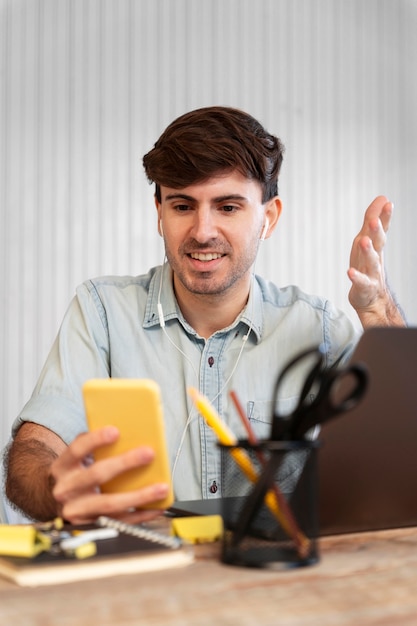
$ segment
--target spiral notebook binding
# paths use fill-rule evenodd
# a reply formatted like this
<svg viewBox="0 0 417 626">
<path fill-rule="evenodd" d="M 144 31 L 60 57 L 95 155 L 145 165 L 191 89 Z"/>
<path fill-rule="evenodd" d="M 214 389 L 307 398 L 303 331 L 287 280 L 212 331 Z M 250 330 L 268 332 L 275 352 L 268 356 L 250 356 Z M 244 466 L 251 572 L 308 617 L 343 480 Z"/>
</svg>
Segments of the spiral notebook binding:
<svg viewBox="0 0 417 626">
<path fill-rule="evenodd" d="M 117 530 L 122 533 L 126 534 L 146 540 L 159 544 L 172 549 L 179 549 L 182 545 L 181 538 L 168 536 L 145 527 L 128 524 L 124 522 L 105 516 L 100 516 L 97 520 L 97 524 L 101 527 L 112 528 Z"/>
</svg>

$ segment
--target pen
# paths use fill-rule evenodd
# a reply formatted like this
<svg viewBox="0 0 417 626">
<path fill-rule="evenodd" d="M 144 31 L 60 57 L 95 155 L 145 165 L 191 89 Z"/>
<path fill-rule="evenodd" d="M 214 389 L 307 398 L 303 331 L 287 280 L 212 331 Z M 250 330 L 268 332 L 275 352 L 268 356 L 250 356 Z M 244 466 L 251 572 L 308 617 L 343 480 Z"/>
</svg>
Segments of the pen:
<svg viewBox="0 0 417 626">
<path fill-rule="evenodd" d="M 273 490 L 278 505 L 282 512 L 282 516 L 286 518 L 287 525 L 291 535 L 297 547 L 299 555 L 303 557 L 307 555 L 310 547 L 310 541 L 302 532 L 299 528 L 290 508 L 287 503 L 286 500 L 278 486 L 274 483 Z M 243 409 L 235 391 L 231 391 L 230 396 L 247 433 L 249 443 L 253 446 L 258 446 L 258 439 L 246 414 Z M 260 448 L 256 453 L 259 461 L 262 466 L 266 466 L 266 459 Z"/>
<path fill-rule="evenodd" d="M 118 531 L 114 529 L 105 528 L 96 529 L 82 532 L 79 534 L 63 539 L 60 543 L 60 547 L 64 550 L 74 550 L 83 545 L 89 542 L 94 541 L 113 538 L 119 535 Z"/>
<path fill-rule="evenodd" d="M 194 388 L 189 388 L 188 392 L 196 407 L 207 423 L 213 430 L 216 434 L 220 443 L 227 446 L 233 446 L 237 444 L 237 438 L 223 421 L 207 399 Z M 232 448 L 229 452 L 241 470 L 250 481 L 254 483 L 258 480 L 258 474 L 249 457 L 245 451 L 239 448 Z M 265 496 L 265 503 L 277 519 L 286 533 L 293 538 L 292 528 L 279 506 L 274 492 L 270 489 Z"/>
</svg>

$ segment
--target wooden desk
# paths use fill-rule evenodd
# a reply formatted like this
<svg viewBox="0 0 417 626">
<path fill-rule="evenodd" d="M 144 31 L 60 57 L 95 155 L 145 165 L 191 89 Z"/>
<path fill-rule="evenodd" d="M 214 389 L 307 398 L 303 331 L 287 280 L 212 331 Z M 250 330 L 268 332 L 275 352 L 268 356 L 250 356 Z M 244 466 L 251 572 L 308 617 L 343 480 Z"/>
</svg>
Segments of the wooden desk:
<svg viewBox="0 0 417 626">
<path fill-rule="evenodd" d="M 354 625 L 415 626 L 417 622 L 417 528 L 326 538 L 320 541 L 321 562 L 314 566 L 291 571 L 277 572 L 225 566 L 217 560 L 219 544 L 198 545 L 196 563 L 185 568 L 142 575 L 117 577 L 38 589 L 21 588 L 0 579 L 0 625 L 76 626 L 116 626 L 141 624 L 189 626 L 255 626 L 266 624 L 284 626 L 339 626 Z"/>
</svg>

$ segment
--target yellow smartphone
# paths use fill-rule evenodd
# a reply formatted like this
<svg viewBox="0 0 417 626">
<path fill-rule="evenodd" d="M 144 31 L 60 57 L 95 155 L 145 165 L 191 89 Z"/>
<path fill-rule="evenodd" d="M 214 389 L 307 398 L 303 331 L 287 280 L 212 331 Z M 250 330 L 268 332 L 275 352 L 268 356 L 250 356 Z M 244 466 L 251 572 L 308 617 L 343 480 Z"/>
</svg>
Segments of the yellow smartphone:
<svg viewBox="0 0 417 626">
<path fill-rule="evenodd" d="M 144 445 L 152 447 L 155 452 L 155 459 L 148 465 L 124 472 L 102 485 L 101 490 L 105 493 L 124 492 L 139 489 L 154 483 L 164 482 L 170 485 L 170 491 L 166 498 L 142 507 L 148 509 L 157 508 L 166 509 L 173 503 L 173 491 L 165 433 L 160 389 L 155 381 L 147 379 L 127 379 L 109 378 L 88 380 L 83 386 L 83 395 L 88 427 L 91 431 L 107 425 L 114 425 L 120 430 L 119 439 L 114 443 L 97 449 L 94 454 L 94 459 L 98 461 L 127 451 L 132 448 Z"/>
</svg>

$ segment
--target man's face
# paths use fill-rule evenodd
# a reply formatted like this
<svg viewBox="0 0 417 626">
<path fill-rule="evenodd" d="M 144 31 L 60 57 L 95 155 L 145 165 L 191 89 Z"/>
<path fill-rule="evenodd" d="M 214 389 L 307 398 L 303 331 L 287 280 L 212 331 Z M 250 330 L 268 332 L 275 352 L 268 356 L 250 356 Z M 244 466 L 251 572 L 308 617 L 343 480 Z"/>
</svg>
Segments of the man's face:
<svg viewBox="0 0 417 626">
<path fill-rule="evenodd" d="M 181 189 L 175 189 L 161 186 L 161 204 L 157 203 L 158 217 L 162 224 L 167 258 L 174 273 L 174 286 L 183 296 L 187 292 L 200 295 L 225 295 L 229 290 L 249 289 L 250 269 L 255 259 L 266 215 L 270 213 L 269 205 L 276 207 L 275 200 L 263 206 L 261 185 L 257 182 L 247 179 L 236 171 L 223 176 L 216 176 L 204 182 Z"/>
</svg>

